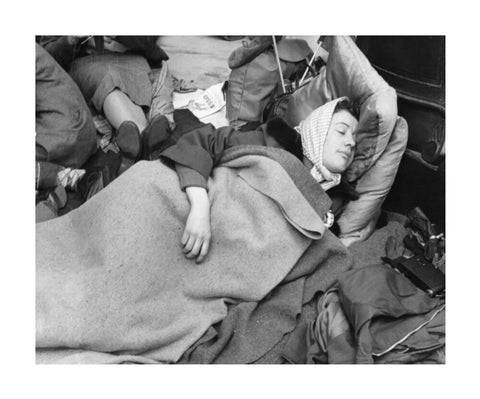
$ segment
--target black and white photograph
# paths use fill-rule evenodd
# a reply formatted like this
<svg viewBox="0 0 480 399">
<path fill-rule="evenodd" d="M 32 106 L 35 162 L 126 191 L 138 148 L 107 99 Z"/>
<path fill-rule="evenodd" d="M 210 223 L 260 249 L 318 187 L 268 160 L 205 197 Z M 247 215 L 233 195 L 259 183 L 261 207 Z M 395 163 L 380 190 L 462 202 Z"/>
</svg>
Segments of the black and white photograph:
<svg viewBox="0 0 480 399">
<path fill-rule="evenodd" d="M 27 190 L 18 195 L 10 182 L 4 197 L 26 200 L 18 211 L 6 206 L 11 217 L 26 217 L 25 231 L 10 229 L 11 239 L 23 237 L 24 247 L 13 246 L 7 262 L 22 272 L 11 283 L 6 298 L 23 297 L 7 325 L 25 336 L 10 348 L 36 384 L 36 397 L 104 397 L 117 391 L 127 396 L 268 397 L 318 395 L 407 398 L 423 396 L 446 397 L 453 368 L 477 356 L 459 345 L 475 346 L 475 307 L 474 245 L 476 220 L 473 174 L 477 144 L 466 137 L 477 136 L 475 101 L 462 93 L 476 94 L 475 61 L 458 56 L 474 49 L 441 23 L 426 24 L 429 7 L 407 2 L 360 21 L 369 4 L 295 4 L 255 7 L 249 3 L 170 3 L 161 14 L 162 4 L 120 3 L 97 8 L 89 2 L 65 9 L 42 10 L 21 37 L 24 91 L 7 70 L 1 74 L 14 85 L 12 103 L 25 94 L 21 112 L 10 116 L 22 140 L 8 146 L 10 176 L 18 166 Z M 473 364 L 461 378 L 472 385 Z M 464 383 L 456 396 L 472 391 Z M 443 9 L 438 18 L 445 23 L 449 13 Z M 13 348 L 27 352 L 25 361 Z M 381 3 L 372 1 L 371 12 Z"/>
<path fill-rule="evenodd" d="M 445 84 L 445 36 L 303 36 L 36 36 L 36 359 L 37 363 L 350 364 L 445 363 Z"/>
</svg>

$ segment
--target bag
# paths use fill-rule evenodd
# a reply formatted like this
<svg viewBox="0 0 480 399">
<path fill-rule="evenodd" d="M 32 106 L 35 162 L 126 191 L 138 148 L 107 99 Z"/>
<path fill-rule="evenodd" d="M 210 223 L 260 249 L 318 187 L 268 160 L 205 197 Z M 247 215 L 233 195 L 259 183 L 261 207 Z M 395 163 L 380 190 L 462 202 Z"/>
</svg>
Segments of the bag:
<svg viewBox="0 0 480 399">
<path fill-rule="evenodd" d="M 230 74 L 226 91 L 226 116 L 230 125 L 237 126 L 250 122 L 263 122 L 263 109 L 279 94 L 284 94 L 286 90 L 280 75 L 291 81 L 299 80 L 307 65 L 307 59 L 311 54 L 311 50 L 306 41 L 299 39 L 278 39 L 274 42 L 272 37 L 257 37 L 249 42 L 244 40 L 243 46 L 232 53 L 229 58 L 229 65 L 232 69 Z M 279 52 L 273 51 L 275 46 Z"/>
<path fill-rule="evenodd" d="M 388 256 L 383 258 L 383 260 L 408 278 L 417 286 L 425 291 L 431 297 L 444 295 L 445 289 L 445 239 L 444 234 L 440 232 L 439 227 L 430 221 L 420 207 L 416 207 L 407 214 L 408 220 L 409 233 L 403 240 L 405 248 L 411 252 L 412 256 L 400 256 L 393 259 Z M 392 241 L 387 240 L 386 251 L 388 255 L 388 245 L 392 246 Z"/>
<path fill-rule="evenodd" d="M 275 117 L 283 117 L 290 125 L 295 126 L 299 120 L 304 119 L 311 111 L 311 103 L 317 104 L 319 99 L 314 97 L 322 97 L 326 90 L 322 88 L 317 87 L 317 82 L 325 82 L 325 79 L 312 79 L 321 74 L 325 75 L 326 60 L 328 56 L 326 52 L 322 47 L 322 35 L 317 42 L 318 46 L 307 65 L 300 80 L 296 80 L 293 84 L 288 84 L 283 86 L 283 93 L 272 98 L 263 111 L 262 122 L 265 122 Z M 296 119 L 299 115 L 291 115 L 299 112 L 301 110 L 305 110 L 301 118 Z M 280 82 L 284 82 L 284 78 L 279 69 Z M 316 57 L 321 49 L 323 52 L 323 56 Z M 306 79 L 309 73 L 311 74 L 311 79 Z M 322 98 L 322 103 L 329 101 Z M 300 96 L 296 96 L 299 92 L 303 92 Z"/>
</svg>

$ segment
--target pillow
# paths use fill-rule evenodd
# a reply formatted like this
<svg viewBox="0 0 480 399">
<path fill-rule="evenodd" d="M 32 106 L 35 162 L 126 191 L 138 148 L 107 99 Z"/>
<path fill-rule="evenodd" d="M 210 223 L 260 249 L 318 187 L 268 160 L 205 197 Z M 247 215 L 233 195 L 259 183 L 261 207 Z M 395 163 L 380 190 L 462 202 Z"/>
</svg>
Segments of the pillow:
<svg viewBox="0 0 480 399">
<path fill-rule="evenodd" d="M 288 123 L 295 126 L 315 109 L 325 103 L 341 96 L 346 96 L 359 105 L 360 111 L 355 158 L 344 175 L 349 182 L 356 182 L 356 189 L 360 196 L 358 200 L 348 203 L 338 220 L 340 231 L 339 237 L 347 244 L 367 239 L 373 231 L 383 203 L 393 183 L 402 156 L 406 146 L 408 133 L 406 121 L 402 118 L 397 118 L 397 102 L 396 93 L 375 70 L 350 37 L 335 37 L 326 37 L 323 44 L 329 53 L 326 65 L 314 79 L 291 95 L 285 117 Z"/>
<path fill-rule="evenodd" d="M 381 207 L 394 181 L 401 159 L 406 148 L 408 136 L 408 128 L 405 119 L 399 117 L 387 146 L 384 152 L 380 156 L 373 166 L 359 179 L 356 186 L 356 190 L 359 194 L 359 199 L 348 203 L 337 221 L 340 231 L 339 237 L 346 246 L 357 241 L 362 241 L 368 238 L 374 230 L 375 224 L 380 214 Z"/>
<path fill-rule="evenodd" d="M 375 70 L 350 37 L 346 36 L 335 36 L 324 39 L 324 45 L 329 53 L 327 63 L 318 76 L 291 95 L 285 117 L 288 123 L 295 126 L 312 111 L 326 102 L 342 96 L 347 96 L 360 106 L 360 116 L 357 131 L 357 144 L 356 153 L 353 161 L 346 173 L 347 180 L 353 182 L 362 176 L 376 161 L 384 151 L 388 143 L 397 118 L 397 102 L 396 93 Z"/>
</svg>

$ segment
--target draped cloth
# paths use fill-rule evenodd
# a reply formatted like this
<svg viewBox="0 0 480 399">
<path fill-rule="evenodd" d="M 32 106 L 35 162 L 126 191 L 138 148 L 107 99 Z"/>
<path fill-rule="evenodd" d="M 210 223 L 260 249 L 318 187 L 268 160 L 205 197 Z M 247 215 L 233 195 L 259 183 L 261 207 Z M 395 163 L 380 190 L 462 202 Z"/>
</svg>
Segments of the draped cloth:
<svg viewBox="0 0 480 399">
<path fill-rule="evenodd" d="M 322 243 L 322 237 L 334 237 L 326 229 L 321 219 L 330 207 L 330 200 L 297 159 L 285 151 L 263 147 L 244 146 L 227 151 L 220 166 L 215 169 L 208 183 L 211 206 L 212 243 L 208 257 L 198 265 L 182 256 L 180 241 L 189 209 L 188 199 L 180 189 L 176 173 L 158 161 L 138 163 L 79 208 L 62 217 L 36 225 L 36 333 L 37 363 L 109 363 L 136 362 L 140 363 L 175 362 L 214 325 L 226 318 L 230 306 L 247 302 L 261 304 L 269 293 L 286 279 L 294 277 L 302 264 L 317 265 L 311 251 L 312 243 Z M 334 245 L 338 273 L 350 267 L 351 262 L 339 243 Z M 270 341 L 262 347 L 264 352 L 280 339 L 286 330 L 278 334 L 275 342 Z M 301 309 L 306 283 L 298 284 Z M 337 273 L 330 267 L 326 281 Z M 309 291 L 311 296 L 317 288 L 310 286 Z M 310 282 L 322 281 L 318 275 Z"/>
</svg>

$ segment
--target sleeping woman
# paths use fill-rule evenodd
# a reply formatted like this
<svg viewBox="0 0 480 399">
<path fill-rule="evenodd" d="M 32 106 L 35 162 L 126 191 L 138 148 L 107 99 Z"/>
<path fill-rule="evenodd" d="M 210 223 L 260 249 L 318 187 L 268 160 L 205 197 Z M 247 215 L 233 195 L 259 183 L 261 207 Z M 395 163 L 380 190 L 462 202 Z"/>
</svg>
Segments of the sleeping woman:
<svg viewBox="0 0 480 399">
<path fill-rule="evenodd" d="M 164 151 L 162 157 L 175 162 L 181 188 L 185 191 L 191 205 L 190 211 L 181 241 L 186 258 L 195 258 L 200 263 L 208 253 L 211 239 L 210 210 L 207 181 L 212 169 L 222 157 L 225 150 L 234 146 L 245 144 L 284 148 L 300 159 L 325 191 L 339 184 L 342 173 L 346 170 L 353 160 L 355 145 L 355 133 L 358 123 L 357 114 L 352 103 L 344 96 L 320 107 L 312 113 L 294 129 L 289 126 L 282 119 L 277 118 L 262 126 L 257 131 L 243 132 L 227 127 L 216 130 L 209 126 L 203 129 L 191 132 L 181 138 L 177 144 Z"/>
<path fill-rule="evenodd" d="M 352 261 L 348 251 L 330 231 L 332 201 L 325 192 L 339 184 L 341 175 L 352 161 L 357 121 L 346 98 L 339 98 L 318 108 L 294 129 L 280 119 L 274 119 L 254 132 L 238 132 L 226 127 L 215 131 L 211 126 L 187 134 L 163 153 L 163 158 L 174 162 L 176 170 L 158 161 L 140 161 L 79 208 L 61 217 L 36 225 L 36 334 L 37 362 L 96 363 L 131 361 L 175 363 L 214 326 L 230 318 L 232 306 L 257 303 L 254 310 L 258 315 L 274 289 L 276 294 L 288 291 L 288 300 L 281 301 L 292 312 L 316 291 L 327 289 L 337 274 L 351 267 Z M 268 317 L 255 320 L 254 327 L 259 328 L 264 320 L 283 317 L 276 332 L 255 343 L 265 349 L 273 347 L 281 338 L 297 313 L 280 312 L 266 306 Z M 241 324 L 228 330 L 234 332 L 245 326 L 243 317 Z M 236 342 L 227 338 L 225 345 Z M 260 355 L 261 350 L 256 346 L 255 353 Z"/>
</svg>

